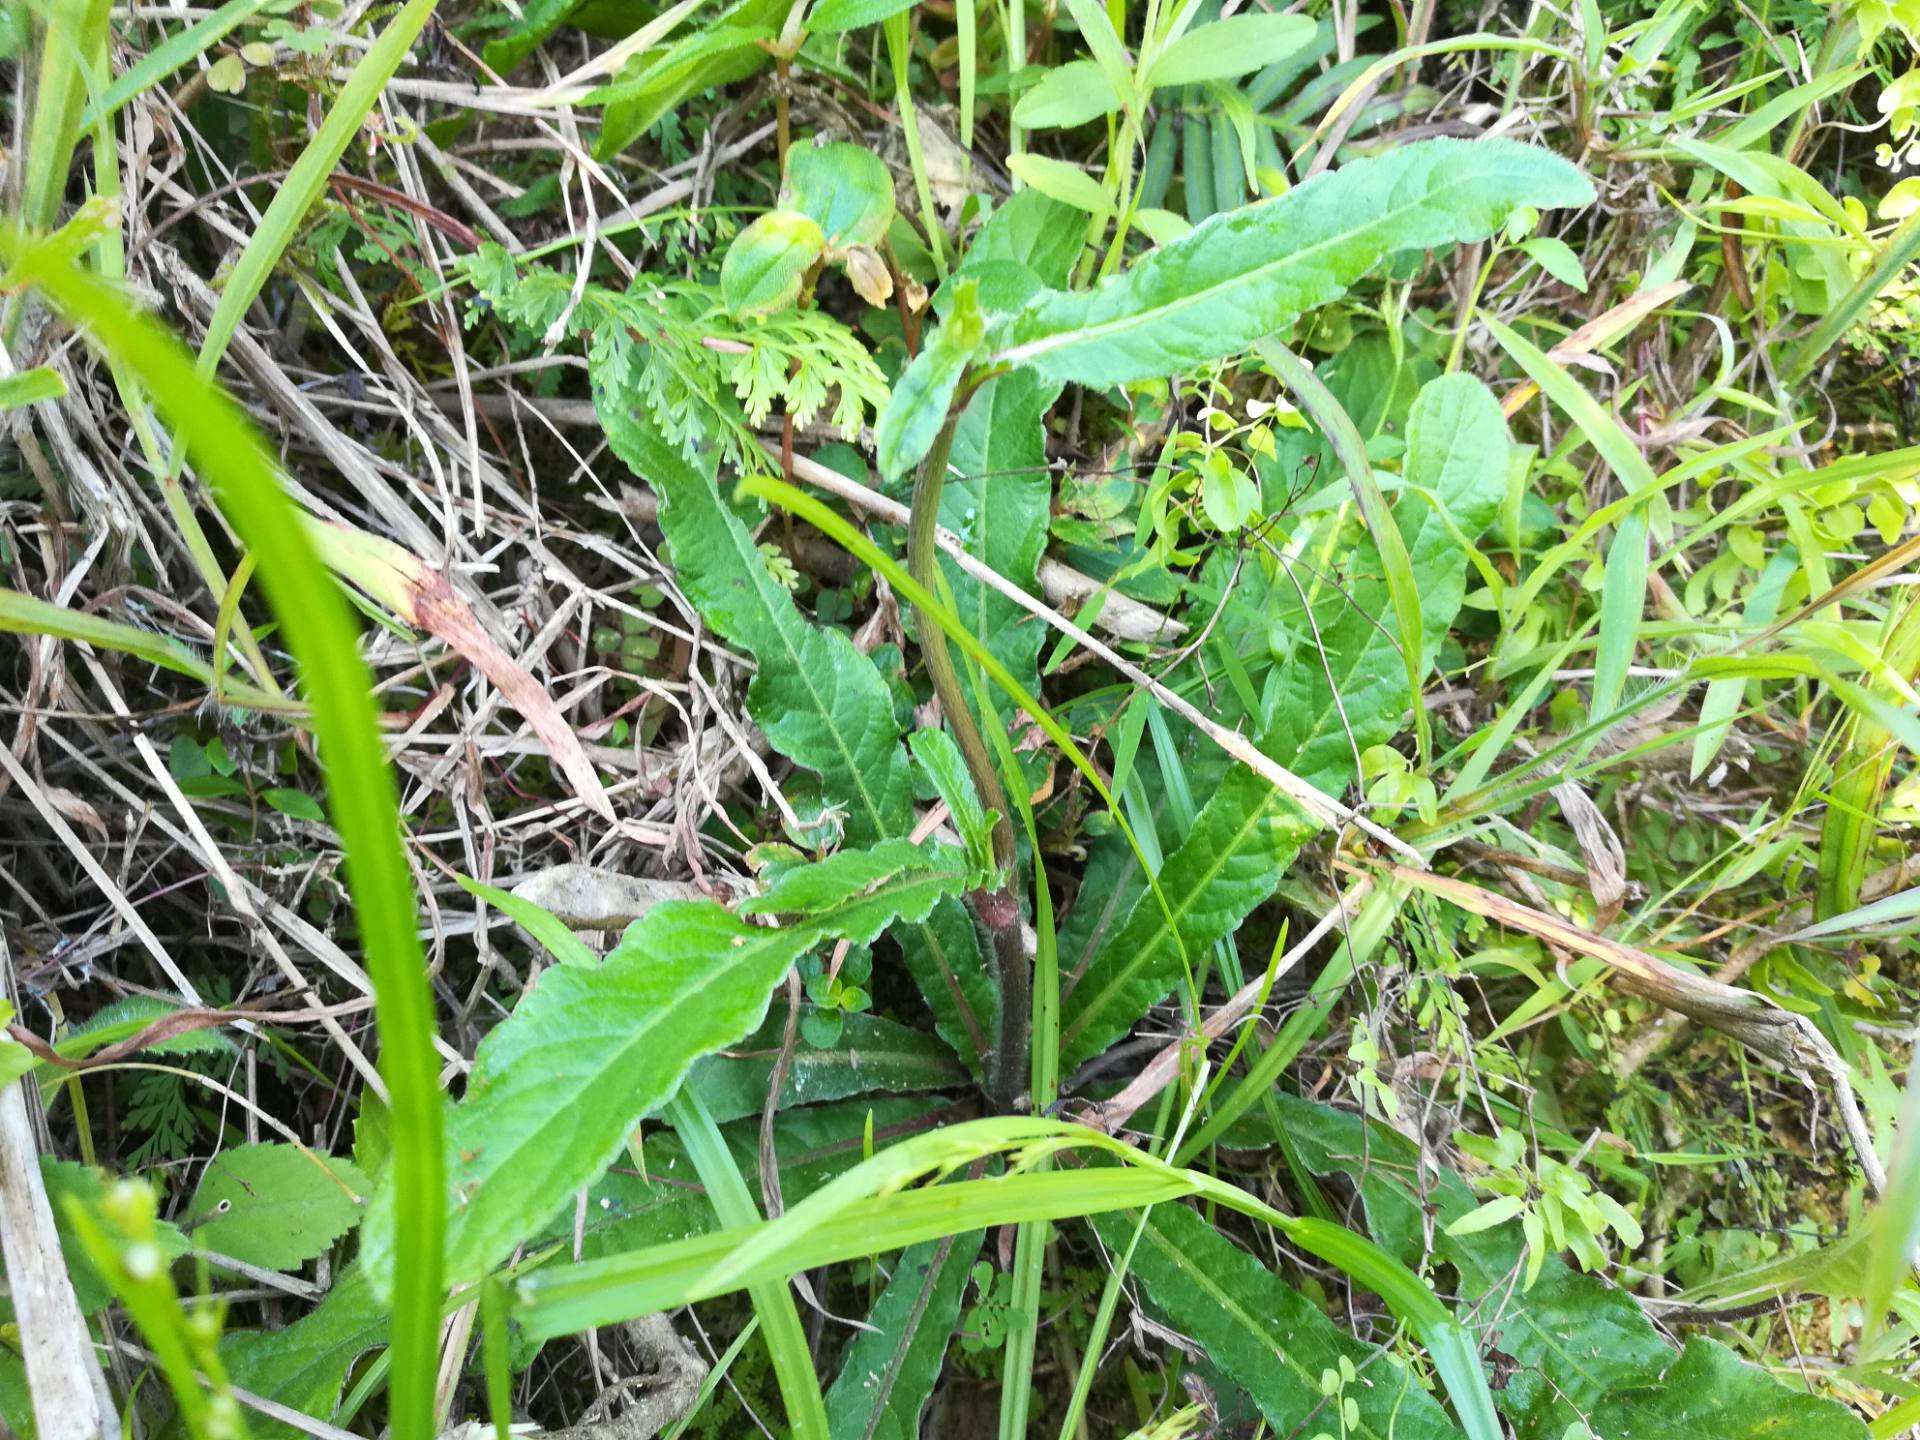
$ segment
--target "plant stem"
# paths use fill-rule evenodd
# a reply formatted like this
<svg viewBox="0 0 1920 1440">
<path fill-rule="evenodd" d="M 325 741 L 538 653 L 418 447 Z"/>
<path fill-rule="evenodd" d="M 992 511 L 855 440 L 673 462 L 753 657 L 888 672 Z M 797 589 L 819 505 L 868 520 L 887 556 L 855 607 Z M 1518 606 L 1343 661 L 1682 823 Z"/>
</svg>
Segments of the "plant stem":
<svg viewBox="0 0 1920 1440">
<path fill-rule="evenodd" d="M 1017 857 L 1008 801 L 996 767 L 968 704 L 943 631 L 933 618 L 915 605 L 915 618 L 925 664 L 933 689 L 984 806 L 996 813 L 992 837 L 997 882 L 968 893 L 967 903 L 984 937 L 1000 998 L 1000 1014 L 991 1056 L 985 1057 L 990 1099 L 1001 1113 L 1013 1112 L 1027 1087 L 1031 1013 L 1031 985 L 1018 896 L 1012 877 Z M 964 402 L 965 391 L 949 412 L 917 475 L 909 521 L 908 562 L 910 576 L 929 594 L 937 594 L 942 583 L 936 549 L 939 508 L 955 432 Z"/>
</svg>

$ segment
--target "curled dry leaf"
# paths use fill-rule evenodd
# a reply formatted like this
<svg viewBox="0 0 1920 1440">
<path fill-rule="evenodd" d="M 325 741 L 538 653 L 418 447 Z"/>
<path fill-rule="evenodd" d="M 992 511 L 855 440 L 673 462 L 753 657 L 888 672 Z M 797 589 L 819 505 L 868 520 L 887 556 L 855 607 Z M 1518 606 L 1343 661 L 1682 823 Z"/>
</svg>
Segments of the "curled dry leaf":
<svg viewBox="0 0 1920 1440">
<path fill-rule="evenodd" d="M 884 306 L 892 297 L 894 290 L 893 280 L 884 260 L 876 250 L 867 245 L 855 245 L 848 249 L 845 261 L 846 272 L 857 293 L 872 306 Z"/>
<path fill-rule="evenodd" d="M 342 525 L 309 519 L 308 530 L 327 565 L 409 624 L 435 635 L 482 671 L 532 727 L 577 797 L 603 819 L 615 819 L 612 806 L 578 739 L 542 685 L 487 632 L 448 579 L 411 552 L 390 541 Z"/>
<path fill-rule="evenodd" d="M 513 887 L 513 894 L 545 909 L 571 930 L 620 931 L 665 900 L 702 898 L 703 892 L 688 882 L 644 879 L 580 864 L 562 864 L 531 874 Z"/>
</svg>

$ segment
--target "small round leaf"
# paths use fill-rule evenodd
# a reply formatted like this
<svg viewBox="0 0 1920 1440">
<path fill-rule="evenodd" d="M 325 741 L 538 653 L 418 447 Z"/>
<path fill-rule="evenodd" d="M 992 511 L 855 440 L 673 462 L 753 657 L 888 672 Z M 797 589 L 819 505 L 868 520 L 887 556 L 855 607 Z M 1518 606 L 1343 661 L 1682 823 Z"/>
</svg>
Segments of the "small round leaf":
<svg viewBox="0 0 1920 1440">
<path fill-rule="evenodd" d="M 721 267 L 721 292 L 728 309 L 737 316 L 766 315 L 791 305 L 798 295 L 807 271 L 825 250 L 825 238 L 820 226 L 808 215 L 778 209 L 762 216 L 737 235 Z"/>
</svg>

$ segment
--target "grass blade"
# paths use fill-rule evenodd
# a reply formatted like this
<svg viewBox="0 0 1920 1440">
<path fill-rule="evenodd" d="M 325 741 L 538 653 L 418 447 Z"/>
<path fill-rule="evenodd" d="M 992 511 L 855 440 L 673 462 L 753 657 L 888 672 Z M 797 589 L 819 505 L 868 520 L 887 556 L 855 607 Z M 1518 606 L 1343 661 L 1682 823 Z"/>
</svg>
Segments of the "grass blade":
<svg viewBox="0 0 1920 1440">
<path fill-rule="evenodd" d="M 339 161 L 436 6 L 437 0 L 411 0 L 371 45 L 340 92 L 331 110 L 280 186 L 229 277 L 210 320 L 197 365 L 204 376 L 216 369 L 235 330 L 290 244 L 303 218 L 322 192 Z"/>
<path fill-rule="evenodd" d="M 789 1283 L 785 1278 L 760 1280 L 749 1287 L 756 1317 L 762 1328 L 795 1435 L 810 1440 L 827 1440 L 829 1429 L 825 1401 Z M 669 1107 L 668 1116 L 693 1162 L 721 1224 L 730 1227 L 752 1226 L 760 1220 L 759 1212 L 721 1133 L 694 1090 L 683 1087 Z"/>
<path fill-rule="evenodd" d="M 4 241 L 17 281 L 36 285 L 71 322 L 89 329 L 96 344 L 137 377 L 260 561 L 261 581 L 300 664 L 315 730 L 326 758 L 329 809 L 347 856 L 347 876 L 375 989 L 381 1070 L 389 1091 L 398 1238 L 412 1259 L 397 1278 L 393 1303 L 392 1431 L 397 1440 L 424 1440 L 432 1434 L 443 1224 L 441 1208 L 442 1102 L 432 1047 L 434 1018 L 416 926 L 411 877 L 401 846 L 397 795 L 377 727 L 371 676 L 359 654 L 352 617 L 278 484 L 267 450 L 237 405 L 195 367 L 183 346 L 111 289 L 73 265 L 52 244 L 25 245 L 9 234 Z"/>
</svg>

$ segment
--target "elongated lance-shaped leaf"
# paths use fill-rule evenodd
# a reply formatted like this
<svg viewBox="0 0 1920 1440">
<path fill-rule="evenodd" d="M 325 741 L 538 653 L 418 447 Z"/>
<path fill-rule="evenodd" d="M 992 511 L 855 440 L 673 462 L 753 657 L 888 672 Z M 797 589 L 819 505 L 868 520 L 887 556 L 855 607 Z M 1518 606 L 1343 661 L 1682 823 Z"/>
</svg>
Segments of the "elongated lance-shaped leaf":
<svg viewBox="0 0 1920 1440">
<path fill-rule="evenodd" d="M 1270 896 L 1299 848 L 1317 829 L 1316 823 L 1266 780 L 1243 767 L 1236 767 L 1195 819 L 1192 831 L 1161 869 L 1159 878 L 1171 917 L 1150 892 L 1139 895 L 1123 923 L 1109 935 L 1062 1004 L 1062 1064 L 1069 1068 L 1103 1051 L 1179 983 L 1184 972 L 1183 954 L 1196 957 L 1233 931 L 1252 909 Z"/>
<path fill-rule="evenodd" d="M 846 1015 L 840 1035 L 831 1046 L 817 1047 L 801 1039 L 792 1056 L 778 1106 L 812 1105 L 858 1095 L 936 1090 L 965 1083 L 968 1074 L 949 1048 L 935 1036 L 870 1013 Z M 775 1059 L 781 1047 L 785 1021 L 785 1006 L 776 1006 L 764 1025 L 724 1055 L 712 1055 L 695 1063 L 686 1084 L 698 1090 L 705 1106 L 718 1122 L 760 1115 L 766 1100 Z"/>
<path fill-rule="evenodd" d="M 776 750 L 820 776 L 824 797 L 844 810 L 846 836 L 852 844 L 867 844 L 906 830 L 911 822 L 910 777 L 891 698 L 878 671 L 844 634 L 811 625 L 769 570 L 746 527 L 721 500 L 711 465 L 697 468 L 646 426 L 602 408 L 610 440 L 621 459 L 655 486 L 663 502 L 659 523 L 671 544 L 678 582 L 705 618 L 724 639 L 755 658 L 759 667 L 748 692 L 748 709 Z"/>
<path fill-rule="evenodd" d="M 971 276 L 956 276 L 949 287 L 953 297 L 946 320 L 934 333 L 894 385 L 891 399 L 875 428 L 875 457 L 883 476 L 897 478 L 926 455 L 945 420 L 954 395 L 967 368 L 985 339 L 985 324 L 978 301 L 979 281 Z"/>
<path fill-rule="evenodd" d="M 911 780 L 890 696 L 876 668 L 843 634 L 811 625 L 769 573 L 749 534 L 720 498 L 711 467 L 696 468 L 674 447 L 619 405 L 601 405 L 599 412 L 614 450 L 637 473 L 648 476 L 666 502 L 660 521 L 673 547 L 683 590 L 718 633 L 755 657 L 761 666 L 748 692 L 748 710 L 778 751 L 820 775 L 824 797 L 844 813 L 847 838 L 858 845 L 900 833 L 911 824 Z M 960 901 L 949 897 L 896 933 L 909 972 L 934 1013 L 936 1030 L 974 1071 L 995 1023 L 996 992 L 981 956 L 975 928 Z"/>
<path fill-rule="evenodd" d="M 991 380 L 971 400 L 956 429 L 941 509 L 941 523 L 965 543 L 970 553 L 1029 592 L 1037 591 L 1036 569 L 1045 547 L 1052 496 L 1052 478 L 1047 466 L 1045 417 L 1058 395 L 1058 387 L 1017 372 Z M 1037 659 L 1045 634 L 1040 623 L 1003 594 L 979 582 L 943 551 L 939 559 L 953 594 L 955 612 L 1023 686 L 1038 691 Z"/>
<path fill-rule="evenodd" d="M 964 1296 L 971 1267 L 983 1246 L 984 1232 L 979 1232 L 916 1245 L 903 1252 L 894 1264 L 891 1278 L 866 1319 L 872 1329 L 862 1332 L 848 1348 L 839 1374 L 826 1397 L 833 1440 L 901 1440 L 921 1434 L 920 1418 L 937 1380 Z"/>
<path fill-rule="evenodd" d="M 808 912 L 782 929 L 755 925 L 712 902 L 668 902 L 635 923 L 598 969 L 561 965 L 548 970 L 479 1048 L 464 1100 L 448 1114 L 448 1274 L 453 1283 L 474 1279 L 542 1224 L 616 1157 L 634 1125 L 673 1095 L 693 1061 L 749 1034 L 765 1017 L 772 988 L 799 954 L 832 938 L 867 943 L 897 916 L 920 917 L 965 882 L 965 863 L 959 853 L 891 841 L 870 852 L 850 851 L 788 874 L 755 902 L 767 913 Z M 364 1262 L 376 1269 L 395 1265 L 387 1194 L 375 1199 L 365 1233 Z"/>
<path fill-rule="evenodd" d="M 1179 372 L 1237 353 L 1319 305 L 1329 303 L 1390 255 L 1485 239 L 1517 208 L 1583 205 L 1593 200 L 1592 186 L 1572 165 L 1548 152 L 1505 140 L 1417 142 L 1314 178 L 1277 198 L 1210 218 L 1184 237 L 1147 255 L 1127 273 L 1088 292 L 1044 292 L 992 339 L 992 362 L 1031 368 L 1046 378 L 1092 385 L 1123 383 Z"/>
<path fill-rule="evenodd" d="M 1148 1214 L 1130 1267 L 1154 1308 L 1177 1330 L 1202 1344 L 1215 1365 L 1247 1393 L 1278 1432 L 1323 1429 L 1359 1440 L 1458 1440 L 1459 1430 L 1413 1376 L 1391 1358 L 1358 1341 L 1311 1302 L 1181 1204 L 1161 1205 Z M 1124 1248 L 1132 1232 L 1132 1217 L 1105 1214 L 1091 1221 L 1110 1248 Z M 1330 1370 L 1337 1378 L 1343 1357 L 1363 1377 L 1327 1395 L 1321 1379 Z M 1346 1399 L 1355 1402 L 1349 1424 L 1341 1425 L 1339 1411 Z"/>
<path fill-rule="evenodd" d="M 1458 373 L 1429 382 L 1416 398 L 1408 422 L 1405 479 L 1409 487 L 1392 508 L 1420 600 L 1423 641 L 1418 673 L 1428 672 L 1465 596 L 1469 561 L 1464 551 L 1492 522 L 1505 492 L 1508 437 L 1496 400 L 1478 380 Z M 1262 748 L 1326 793 L 1338 795 L 1354 776 L 1356 754 L 1393 738 L 1410 703 L 1407 666 L 1387 625 L 1392 613 L 1383 580 L 1363 578 L 1332 597 L 1319 624 L 1319 647 L 1306 642 L 1282 672 L 1282 689 Z"/>
</svg>

